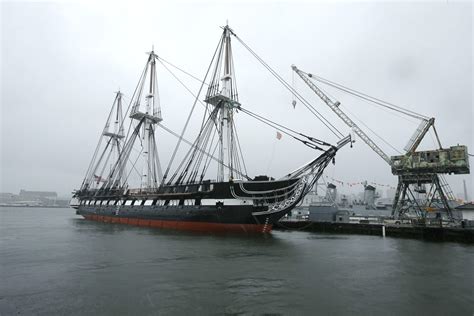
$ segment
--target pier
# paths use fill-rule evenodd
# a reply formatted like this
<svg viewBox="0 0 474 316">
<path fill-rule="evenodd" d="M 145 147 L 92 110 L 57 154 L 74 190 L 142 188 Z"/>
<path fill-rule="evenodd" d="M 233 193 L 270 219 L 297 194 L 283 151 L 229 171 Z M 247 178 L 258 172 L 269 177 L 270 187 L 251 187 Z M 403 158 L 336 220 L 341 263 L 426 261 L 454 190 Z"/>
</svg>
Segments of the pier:
<svg viewBox="0 0 474 316">
<path fill-rule="evenodd" d="M 326 222 L 298 221 L 281 221 L 273 226 L 275 230 L 291 230 L 308 231 L 328 233 L 344 234 L 378 235 L 383 237 L 383 231 L 385 228 L 385 237 L 391 237 L 410 238 L 437 241 L 444 241 L 468 243 L 474 243 L 474 228 L 448 227 L 401 225 L 370 224 Z"/>
</svg>

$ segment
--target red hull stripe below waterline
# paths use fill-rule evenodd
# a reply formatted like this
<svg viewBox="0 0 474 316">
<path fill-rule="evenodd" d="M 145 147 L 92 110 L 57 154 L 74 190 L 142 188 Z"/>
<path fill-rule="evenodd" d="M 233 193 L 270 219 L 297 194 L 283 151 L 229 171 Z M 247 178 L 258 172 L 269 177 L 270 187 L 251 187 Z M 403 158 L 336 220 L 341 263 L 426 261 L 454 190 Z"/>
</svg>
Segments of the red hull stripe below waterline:
<svg viewBox="0 0 474 316">
<path fill-rule="evenodd" d="M 153 220 L 132 218 L 95 215 L 82 215 L 85 219 L 103 222 L 149 227 L 170 229 L 191 231 L 208 232 L 233 232 L 256 233 L 269 233 L 272 229 L 272 225 L 242 224 L 229 224 L 205 222 L 172 221 Z"/>
</svg>

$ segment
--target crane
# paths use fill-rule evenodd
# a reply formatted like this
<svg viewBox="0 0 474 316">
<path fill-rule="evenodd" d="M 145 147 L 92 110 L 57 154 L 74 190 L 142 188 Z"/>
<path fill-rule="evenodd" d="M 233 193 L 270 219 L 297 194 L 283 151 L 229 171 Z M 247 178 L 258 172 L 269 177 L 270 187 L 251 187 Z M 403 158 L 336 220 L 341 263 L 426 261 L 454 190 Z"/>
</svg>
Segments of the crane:
<svg viewBox="0 0 474 316">
<path fill-rule="evenodd" d="M 389 156 L 349 117 L 343 112 L 338 101 L 334 101 L 312 81 L 313 75 L 305 72 L 292 65 L 292 69 L 329 108 L 347 125 L 376 153 L 391 167 L 392 174 L 398 176 L 398 183 L 392 207 L 392 216 L 399 218 L 406 216 L 410 209 L 414 209 L 417 214 L 424 218 L 434 201 L 434 196 L 438 195 L 445 209 L 450 220 L 454 219 L 451 207 L 447 196 L 453 194 L 446 190 L 448 186 L 441 174 L 470 174 L 468 151 L 467 146 L 460 145 L 443 148 L 434 125 L 435 119 L 424 116 L 411 111 L 399 108 L 398 111 L 421 120 L 420 124 L 404 149 L 407 153 L 397 156 Z M 415 151 L 431 127 L 434 132 L 440 149 L 425 151 Z M 421 205 L 415 197 L 414 191 L 427 194 L 425 205 Z M 429 185 L 429 191 L 419 188 Z"/>
</svg>

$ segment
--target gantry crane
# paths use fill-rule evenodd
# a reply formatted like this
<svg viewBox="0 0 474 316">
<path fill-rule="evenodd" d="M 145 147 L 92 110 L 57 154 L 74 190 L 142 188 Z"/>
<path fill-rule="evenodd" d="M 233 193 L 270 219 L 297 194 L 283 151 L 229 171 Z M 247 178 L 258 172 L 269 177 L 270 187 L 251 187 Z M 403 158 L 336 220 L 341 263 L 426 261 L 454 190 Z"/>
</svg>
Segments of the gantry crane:
<svg viewBox="0 0 474 316">
<path fill-rule="evenodd" d="M 390 157 L 350 118 L 340 109 L 340 102 L 331 100 L 312 80 L 313 75 L 305 72 L 292 65 L 293 70 L 329 107 L 333 111 L 375 152 L 390 165 L 392 173 L 399 178 L 392 209 L 392 216 L 399 218 L 405 217 L 410 210 L 414 210 L 418 216 L 425 217 L 427 211 L 431 210 L 436 196 L 438 195 L 450 221 L 454 219 L 451 207 L 448 201 L 448 196 L 453 194 L 445 189 L 449 186 L 443 179 L 442 174 L 470 174 L 468 151 L 467 147 L 462 145 L 452 146 L 448 148 L 442 148 L 434 123 L 435 119 L 426 117 L 407 110 L 403 113 L 421 120 L 420 124 L 404 149 L 406 153 L 402 155 Z M 415 151 L 427 133 L 432 126 L 440 149 L 425 151 Z M 416 198 L 414 192 L 426 193 L 426 200 L 423 204 Z M 430 187 L 427 191 L 425 186 Z"/>
</svg>

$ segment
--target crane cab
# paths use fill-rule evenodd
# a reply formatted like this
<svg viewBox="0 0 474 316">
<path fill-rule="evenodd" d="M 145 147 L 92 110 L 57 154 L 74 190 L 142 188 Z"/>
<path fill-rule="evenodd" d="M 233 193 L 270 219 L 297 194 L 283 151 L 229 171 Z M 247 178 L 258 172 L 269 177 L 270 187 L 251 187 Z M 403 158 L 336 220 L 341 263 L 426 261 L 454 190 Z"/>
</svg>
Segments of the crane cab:
<svg viewBox="0 0 474 316">
<path fill-rule="evenodd" d="M 470 170 L 468 152 L 467 146 L 461 145 L 449 147 L 451 148 L 426 151 L 417 151 L 411 154 L 396 156 L 391 156 L 392 173 L 395 175 L 428 173 L 456 174 L 469 174 Z"/>
</svg>

